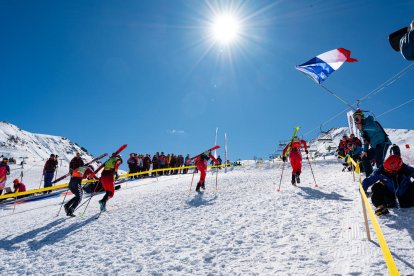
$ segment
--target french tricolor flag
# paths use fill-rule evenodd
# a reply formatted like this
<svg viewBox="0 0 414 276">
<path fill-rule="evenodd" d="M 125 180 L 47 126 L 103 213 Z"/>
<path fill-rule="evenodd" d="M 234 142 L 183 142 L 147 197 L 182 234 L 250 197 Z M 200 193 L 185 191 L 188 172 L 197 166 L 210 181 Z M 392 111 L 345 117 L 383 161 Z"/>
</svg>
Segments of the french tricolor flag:
<svg viewBox="0 0 414 276">
<path fill-rule="evenodd" d="M 320 84 L 328 78 L 330 74 L 331 74 L 342 66 L 344 62 L 357 62 L 358 60 L 350 57 L 351 52 L 348 50 L 343 48 L 339 48 L 321 54 L 314 58 L 300 65 L 296 66 L 296 69 L 300 71 L 313 78 L 316 82 Z"/>
</svg>

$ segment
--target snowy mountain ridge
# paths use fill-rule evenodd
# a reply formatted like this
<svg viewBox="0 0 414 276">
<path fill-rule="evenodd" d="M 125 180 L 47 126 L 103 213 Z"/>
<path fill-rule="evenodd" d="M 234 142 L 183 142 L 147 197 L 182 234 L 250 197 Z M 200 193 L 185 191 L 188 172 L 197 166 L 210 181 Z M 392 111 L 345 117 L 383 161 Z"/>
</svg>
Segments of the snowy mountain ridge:
<svg viewBox="0 0 414 276">
<path fill-rule="evenodd" d="M 52 153 L 59 155 L 60 162 L 69 163 L 76 153 L 79 152 L 84 160 L 91 160 L 93 157 L 84 148 L 64 137 L 42 134 L 35 134 L 21 129 L 14 125 L 4 121 L 0 121 L 0 155 L 7 157 L 13 157 L 19 164 L 23 157 L 28 157 L 27 161 L 31 163 L 40 161 L 41 160 L 46 160 Z"/>
</svg>

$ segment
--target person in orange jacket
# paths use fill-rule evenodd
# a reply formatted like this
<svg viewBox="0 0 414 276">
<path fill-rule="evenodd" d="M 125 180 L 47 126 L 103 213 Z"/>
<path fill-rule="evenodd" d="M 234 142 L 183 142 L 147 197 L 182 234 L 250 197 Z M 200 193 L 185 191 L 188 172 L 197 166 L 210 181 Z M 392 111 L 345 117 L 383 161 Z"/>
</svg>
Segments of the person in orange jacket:
<svg viewBox="0 0 414 276">
<path fill-rule="evenodd" d="M 301 140 L 296 136 L 291 140 L 293 141 L 289 142 L 283 150 L 282 155 L 283 162 L 286 162 L 286 156 L 289 155 L 289 159 L 292 167 L 292 179 L 291 181 L 292 185 L 296 185 L 296 183 L 300 183 L 300 177 L 302 166 L 302 158 L 301 151 L 300 151 L 303 146 L 304 149 L 306 154 L 308 154 L 307 145 L 305 140 Z"/>
<path fill-rule="evenodd" d="M 69 189 L 75 196 L 64 205 L 64 208 L 67 215 L 68 216 L 74 217 L 74 211 L 79 204 L 81 202 L 83 193 L 81 184 L 82 180 L 82 179 L 95 177 L 93 165 L 89 165 L 87 166 L 82 166 L 77 168 L 72 171 L 71 178 L 69 184 Z"/>
</svg>

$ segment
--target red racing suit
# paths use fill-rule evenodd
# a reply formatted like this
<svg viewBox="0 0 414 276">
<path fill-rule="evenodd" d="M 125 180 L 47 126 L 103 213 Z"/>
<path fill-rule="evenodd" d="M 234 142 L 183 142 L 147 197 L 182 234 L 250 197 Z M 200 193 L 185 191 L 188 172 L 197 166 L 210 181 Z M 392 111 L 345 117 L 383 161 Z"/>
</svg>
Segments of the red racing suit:
<svg viewBox="0 0 414 276">
<path fill-rule="evenodd" d="M 104 197 L 104 201 L 106 201 L 113 197 L 114 193 L 114 177 L 115 173 L 118 169 L 118 167 L 122 164 L 122 160 L 120 157 L 116 156 L 117 157 L 112 157 L 107 161 L 105 163 L 105 167 L 101 175 L 101 176 L 100 180 L 104 190 L 106 191 L 106 193 Z"/>
<path fill-rule="evenodd" d="M 198 183 L 200 184 L 204 184 L 206 175 L 208 160 L 211 158 L 214 162 L 215 164 L 219 164 L 219 163 L 215 157 L 209 153 L 208 155 L 204 153 L 194 159 L 195 164 L 197 168 L 200 172 L 200 179 Z"/>
<path fill-rule="evenodd" d="M 291 142 L 283 149 L 282 156 L 285 156 L 286 152 L 289 150 L 288 155 L 289 153 L 289 158 L 292 168 L 292 175 L 299 174 L 300 176 L 302 165 L 302 156 L 300 150 L 302 145 L 306 152 L 307 150 L 307 146 L 306 141 L 302 140 L 298 140 Z"/>
</svg>

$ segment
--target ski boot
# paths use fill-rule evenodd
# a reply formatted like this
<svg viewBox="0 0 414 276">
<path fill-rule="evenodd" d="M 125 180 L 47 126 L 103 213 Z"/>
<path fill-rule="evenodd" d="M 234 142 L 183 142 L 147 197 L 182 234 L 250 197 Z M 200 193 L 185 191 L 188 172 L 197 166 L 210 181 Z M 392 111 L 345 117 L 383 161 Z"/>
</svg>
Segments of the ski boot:
<svg viewBox="0 0 414 276">
<path fill-rule="evenodd" d="M 199 183 L 197 183 L 196 190 L 194 191 L 199 192 L 200 192 L 200 190 L 201 184 Z"/>
<path fill-rule="evenodd" d="M 292 174 L 292 180 L 291 181 L 292 185 L 296 186 L 296 178 L 295 174 Z"/>
<path fill-rule="evenodd" d="M 299 185 L 300 181 L 300 175 L 298 172 L 296 175 L 296 183 L 298 183 Z"/>
<path fill-rule="evenodd" d="M 378 217 L 379 216 L 385 215 L 389 213 L 389 211 L 384 205 L 380 205 L 376 208 L 375 213 Z"/>
<path fill-rule="evenodd" d="M 100 200 L 99 203 L 101 212 L 105 212 L 106 210 L 106 202 L 102 200 Z"/>
</svg>

